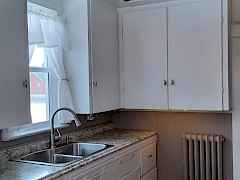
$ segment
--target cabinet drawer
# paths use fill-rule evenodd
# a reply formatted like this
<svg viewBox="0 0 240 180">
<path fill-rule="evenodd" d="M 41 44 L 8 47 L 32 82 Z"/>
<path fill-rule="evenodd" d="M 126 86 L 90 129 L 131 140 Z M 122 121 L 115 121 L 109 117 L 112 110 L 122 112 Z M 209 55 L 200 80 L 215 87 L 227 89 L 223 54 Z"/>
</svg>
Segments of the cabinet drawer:
<svg viewBox="0 0 240 180">
<path fill-rule="evenodd" d="M 112 179 L 109 177 L 114 177 L 115 179 L 123 177 L 130 173 L 132 170 L 139 166 L 140 166 L 139 156 L 137 152 L 134 152 L 121 156 L 115 161 L 112 162 L 105 167 L 105 169 L 103 179 Z"/>
<path fill-rule="evenodd" d="M 141 152 L 141 174 L 142 176 L 156 167 L 156 144 L 153 144 L 149 146 L 144 148 Z"/>
<path fill-rule="evenodd" d="M 141 180 L 157 180 L 157 169 L 156 168 L 154 169 L 145 175 L 143 176 Z"/>
<path fill-rule="evenodd" d="M 140 168 L 137 168 L 137 169 L 133 171 L 129 174 L 120 179 L 121 180 L 140 180 L 141 179 L 140 174 Z"/>
</svg>

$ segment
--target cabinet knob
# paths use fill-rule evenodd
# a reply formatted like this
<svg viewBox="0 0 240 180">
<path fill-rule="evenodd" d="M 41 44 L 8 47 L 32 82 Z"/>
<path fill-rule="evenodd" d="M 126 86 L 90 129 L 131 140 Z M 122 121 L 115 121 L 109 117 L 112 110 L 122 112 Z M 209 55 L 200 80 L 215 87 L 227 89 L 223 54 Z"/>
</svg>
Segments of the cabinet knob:
<svg viewBox="0 0 240 180">
<path fill-rule="evenodd" d="M 97 87 L 98 86 L 98 82 L 96 81 L 94 81 L 93 84 L 94 87 Z"/>
<path fill-rule="evenodd" d="M 29 86 L 29 81 L 28 80 L 24 80 L 22 83 L 22 84 L 24 88 L 28 88 Z"/>
<path fill-rule="evenodd" d="M 175 85 L 175 81 L 173 80 L 172 79 L 170 83 L 172 86 Z"/>
<path fill-rule="evenodd" d="M 163 83 L 164 86 L 167 86 L 168 85 L 168 81 L 166 80 L 164 80 Z"/>
</svg>

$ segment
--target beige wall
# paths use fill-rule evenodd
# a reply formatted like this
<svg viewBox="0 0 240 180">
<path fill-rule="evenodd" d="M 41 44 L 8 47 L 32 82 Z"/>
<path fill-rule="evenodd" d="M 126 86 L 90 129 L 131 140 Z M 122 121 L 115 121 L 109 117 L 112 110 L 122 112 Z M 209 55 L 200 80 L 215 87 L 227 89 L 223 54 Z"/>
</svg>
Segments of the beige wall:
<svg viewBox="0 0 240 180">
<path fill-rule="evenodd" d="M 240 0 L 232 0 L 232 17 L 233 21 L 238 22 L 240 22 Z"/>
<path fill-rule="evenodd" d="M 116 126 L 120 128 L 135 129 L 153 130 L 158 132 L 159 136 L 158 147 L 158 176 L 159 180 L 184 180 L 183 162 L 183 158 L 181 138 L 184 133 L 207 133 L 224 135 L 226 138 L 224 149 L 224 158 L 225 180 L 232 180 L 232 133 L 231 114 L 198 113 L 176 113 L 154 112 L 121 112 L 115 119 Z"/>
</svg>

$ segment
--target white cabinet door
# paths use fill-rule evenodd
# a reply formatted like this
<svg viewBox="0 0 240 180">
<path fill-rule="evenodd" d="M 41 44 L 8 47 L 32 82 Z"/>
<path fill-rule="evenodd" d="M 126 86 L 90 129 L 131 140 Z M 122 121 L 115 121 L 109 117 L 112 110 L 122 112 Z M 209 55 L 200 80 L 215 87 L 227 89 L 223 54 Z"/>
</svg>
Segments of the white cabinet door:
<svg viewBox="0 0 240 180">
<path fill-rule="evenodd" d="M 0 53 L 1 57 L 0 66 L 0 109 L 0 119 L 1 117 L 0 125 L 1 129 L 4 128 L 21 125 L 28 123 L 30 123 L 30 110 L 29 106 L 30 102 L 30 94 L 29 87 L 23 87 L 23 80 L 29 80 L 28 67 L 28 50 L 27 31 L 28 33 L 27 24 L 27 4 L 26 0 L 8 1 L 10 0 L 0 0 L 0 20 L 1 24 L 0 31 Z"/>
<path fill-rule="evenodd" d="M 119 81 L 118 48 L 118 21 L 116 8 L 107 0 L 75 0 L 71 1 L 63 1 L 63 10 L 66 21 L 67 36 L 69 43 L 69 48 L 67 54 L 66 64 L 67 74 L 69 76 L 75 107 L 76 105 L 76 111 L 81 114 L 89 114 L 102 112 L 119 109 L 120 104 Z"/>
<path fill-rule="evenodd" d="M 120 105 L 120 101 L 119 84 L 120 84 L 118 58 L 118 17 L 116 7 L 113 6 L 113 4 L 106 0 L 92 0 L 91 7 L 91 16 L 92 20 L 90 21 L 91 25 L 92 37 L 91 43 L 92 51 L 92 68 L 93 90 L 93 113 L 97 113 L 102 112 L 119 109 Z"/>
<path fill-rule="evenodd" d="M 169 105 L 171 109 L 180 110 L 222 110 L 223 106 L 223 98 L 222 89 L 223 85 L 222 62 L 223 61 L 222 54 L 222 10 L 222 0 L 203 0 L 201 1 L 194 1 L 190 3 L 186 3 L 171 7 L 168 8 L 168 48 L 169 80 L 170 84 L 169 89 Z"/>
<path fill-rule="evenodd" d="M 121 94 L 123 98 L 121 103 L 123 108 L 136 109 L 168 109 L 167 90 L 167 86 L 163 82 L 167 79 L 167 10 L 164 8 L 156 8 L 150 9 L 148 8 L 144 10 L 124 12 L 122 16 L 122 29 L 123 39 L 121 47 L 121 81 Z"/>
</svg>

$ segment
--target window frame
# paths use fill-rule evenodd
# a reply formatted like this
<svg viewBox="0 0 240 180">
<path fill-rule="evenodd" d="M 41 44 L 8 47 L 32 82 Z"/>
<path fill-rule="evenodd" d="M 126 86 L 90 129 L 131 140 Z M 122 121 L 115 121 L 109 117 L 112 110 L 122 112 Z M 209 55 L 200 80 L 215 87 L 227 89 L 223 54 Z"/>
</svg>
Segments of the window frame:
<svg viewBox="0 0 240 180">
<path fill-rule="evenodd" d="M 42 121 L 37 123 L 34 123 L 31 119 L 32 124 L 35 124 L 49 122 L 50 120 L 50 111 L 51 113 L 50 107 L 51 109 L 50 104 L 51 104 L 50 99 L 51 92 L 50 83 L 51 78 L 52 80 L 51 75 L 52 77 L 51 69 L 49 67 L 48 58 L 45 52 L 45 48 L 43 47 L 34 47 L 37 48 L 43 48 L 44 52 L 44 59 L 45 57 L 47 64 L 46 62 L 46 67 L 31 67 L 29 63 L 29 77 L 32 72 L 41 73 L 47 73 L 48 78 L 47 89 L 47 107 L 46 107 L 47 109 L 46 116 L 47 114 L 46 121 Z M 31 90 L 30 92 L 30 107 L 31 105 Z M 29 80 L 30 82 L 31 84 L 31 79 Z M 31 114 L 33 112 L 30 111 Z M 31 115 L 32 118 L 32 114 Z"/>
</svg>

